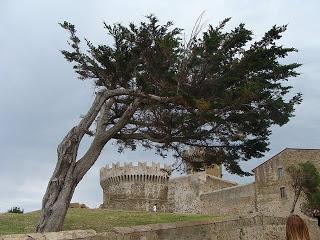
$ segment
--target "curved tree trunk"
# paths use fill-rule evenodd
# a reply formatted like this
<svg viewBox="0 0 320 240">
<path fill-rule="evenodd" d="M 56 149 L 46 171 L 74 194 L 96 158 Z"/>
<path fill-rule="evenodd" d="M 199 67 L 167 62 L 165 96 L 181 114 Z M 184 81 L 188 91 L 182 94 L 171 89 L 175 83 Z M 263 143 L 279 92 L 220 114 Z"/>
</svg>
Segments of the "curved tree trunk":
<svg viewBox="0 0 320 240">
<path fill-rule="evenodd" d="M 78 184 L 86 173 L 98 158 L 104 146 L 110 139 L 103 138 L 99 135 L 95 137 L 90 147 L 84 157 L 77 161 L 75 159 L 78 150 L 79 142 L 72 142 L 72 134 L 68 134 L 58 148 L 58 163 L 54 172 L 50 180 L 45 194 L 43 199 L 41 216 L 38 224 L 36 228 L 37 232 L 43 232 L 58 231 L 62 230 L 64 220 L 72 198 L 75 189 Z M 82 164 L 86 162 L 86 166 Z"/>
<path fill-rule="evenodd" d="M 37 232 L 58 231 L 62 229 L 63 222 L 72 197 L 73 193 L 78 182 L 74 177 L 74 171 L 76 164 L 76 158 L 79 145 L 79 141 L 77 135 L 77 129 L 75 126 L 63 140 L 58 149 L 58 161 L 54 172 L 48 184 L 46 192 L 43 199 L 41 216 L 38 224 L 36 228 Z"/>
<path fill-rule="evenodd" d="M 108 98 L 108 96 L 105 91 L 102 91 L 97 93 L 94 101 L 91 107 L 79 124 L 71 129 L 59 145 L 57 149 L 58 160 L 52 176 L 49 181 L 42 203 L 42 209 L 40 218 L 36 228 L 36 232 L 58 231 L 62 229 L 63 222 L 72 197 L 75 189 L 80 180 L 74 171 L 77 163 L 76 162 L 79 145 L 84 135 L 89 132 L 90 127 L 96 118 L 100 110 Z"/>
<path fill-rule="evenodd" d="M 101 99 L 102 95 L 97 95 L 95 101 L 89 111 L 79 124 L 79 125 L 70 130 L 58 147 L 58 161 L 53 174 L 48 184 L 46 192 L 43 198 L 41 215 L 35 231 L 39 232 L 59 231 L 62 230 L 64 220 L 72 198 L 76 186 L 98 158 L 103 148 L 110 139 L 127 124 L 137 108 L 140 100 L 135 100 L 126 110 L 116 124 L 106 131 L 103 129 L 97 132 L 89 148 L 82 158 L 77 161 L 77 154 L 80 143 L 85 133 L 88 133 L 89 128 L 96 117 L 105 101 L 105 97 Z M 111 106 L 114 101 L 110 101 Z"/>
</svg>

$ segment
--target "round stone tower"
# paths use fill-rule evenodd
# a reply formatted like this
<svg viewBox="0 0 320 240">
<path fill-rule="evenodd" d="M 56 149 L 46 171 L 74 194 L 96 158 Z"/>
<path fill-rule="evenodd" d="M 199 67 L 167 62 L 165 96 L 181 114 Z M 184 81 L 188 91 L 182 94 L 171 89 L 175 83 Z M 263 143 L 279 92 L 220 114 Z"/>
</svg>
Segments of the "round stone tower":
<svg viewBox="0 0 320 240">
<path fill-rule="evenodd" d="M 165 211 L 167 204 L 168 185 L 169 175 L 169 167 L 165 165 L 162 169 L 159 164 L 152 163 L 151 167 L 144 163 L 138 162 L 138 166 L 135 166 L 131 163 L 125 163 L 122 167 L 119 163 L 113 164 L 111 168 L 108 165 L 100 169 L 100 184 L 103 190 L 103 203 L 100 207 L 117 210 L 125 210 L 148 211 L 152 210 L 153 206 L 157 204 L 157 211 Z"/>
</svg>

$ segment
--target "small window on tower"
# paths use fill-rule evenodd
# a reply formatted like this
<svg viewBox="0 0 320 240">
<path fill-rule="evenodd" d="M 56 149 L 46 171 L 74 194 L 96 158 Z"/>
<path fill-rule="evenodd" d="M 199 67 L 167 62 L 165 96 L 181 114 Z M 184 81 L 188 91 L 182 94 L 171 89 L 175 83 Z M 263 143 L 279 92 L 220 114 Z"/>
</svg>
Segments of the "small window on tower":
<svg viewBox="0 0 320 240">
<path fill-rule="evenodd" d="M 286 197 L 286 191 L 285 187 L 280 187 L 280 197 L 281 199 L 285 199 Z"/>
<path fill-rule="evenodd" d="M 279 167 L 278 170 L 278 179 L 282 179 L 284 176 L 284 171 L 283 167 Z"/>
</svg>

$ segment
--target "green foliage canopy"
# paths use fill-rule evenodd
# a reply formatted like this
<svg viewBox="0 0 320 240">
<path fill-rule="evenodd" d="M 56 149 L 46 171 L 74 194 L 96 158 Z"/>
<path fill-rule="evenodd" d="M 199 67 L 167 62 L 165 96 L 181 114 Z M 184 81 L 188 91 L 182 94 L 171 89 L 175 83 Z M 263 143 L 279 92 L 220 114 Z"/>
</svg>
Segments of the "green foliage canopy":
<svg viewBox="0 0 320 240">
<path fill-rule="evenodd" d="M 74 68 L 80 79 L 92 79 L 97 88 L 107 90 L 126 89 L 131 93 L 116 98 L 110 114 L 111 118 L 108 124 L 112 125 L 137 96 L 143 99 L 131 120 L 122 130 L 112 137 L 118 141 L 120 151 L 128 147 L 134 150 L 137 143 L 147 148 L 155 148 L 158 153 L 165 156 L 168 150 L 174 150 L 174 157 L 181 158 L 184 150 L 189 147 L 204 147 L 208 156 L 203 164 L 223 163 L 228 171 L 242 175 L 250 175 L 239 167 L 239 162 L 262 156 L 268 149 L 270 130 L 271 125 L 284 125 L 293 115 L 295 105 L 301 102 L 300 92 L 291 98 L 285 97 L 292 87 L 285 83 L 289 78 L 299 76 L 295 69 L 301 65 L 297 63 L 285 63 L 281 60 L 287 57 L 289 53 L 298 51 L 294 48 L 278 45 L 277 42 L 281 37 L 287 26 L 273 26 L 259 41 L 253 41 L 254 34 L 242 24 L 230 31 L 223 30 L 230 19 L 225 19 L 216 27 L 209 25 L 207 30 L 193 32 L 189 41 L 184 41 L 182 29 L 174 27 L 172 22 L 161 25 L 155 16 L 151 15 L 138 25 L 132 23 L 127 26 L 120 24 L 109 25 L 105 23 L 104 26 L 112 40 L 112 44 L 101 44 L 96 46 L 86 38 L 87 51 L 81 50 L 81 40 L 77 37 L 74 25 L 65 22 L 60 25 L 69 32 L 71 50 L 61 51 L 67 60 L 74 63 Z"/>
<path fill-rule="evenodd" d="M 320 210 L 320 174 L 318 170 L 316 168 L 313 163 L 309 162 L 305 162 L 307 163 L 302 164 L 303 173 L 304 177 L 303 188 L 303 192 L 305 193 L 306 199 L 306 204 L 305 209 L 316 209 Z"/>
</svg>

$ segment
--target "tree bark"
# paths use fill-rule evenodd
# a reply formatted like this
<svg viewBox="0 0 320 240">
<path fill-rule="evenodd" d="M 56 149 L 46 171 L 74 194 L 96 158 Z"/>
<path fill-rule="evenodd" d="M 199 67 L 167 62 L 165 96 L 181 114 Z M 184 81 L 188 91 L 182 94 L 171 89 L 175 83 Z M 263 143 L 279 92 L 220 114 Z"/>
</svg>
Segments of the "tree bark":
<svg viewBox="0 0 320 240">
<path fill-rule="evenodd" d="M 39 222 L 36 228 L 36 232 L 58 231 L 62 229 L 63 222 L 72 197 L 74 191 L 77 184 L 75 180 L 73 175 L 76 162 L 75 161 L 79 145 L 77 134 L 77 129 L 75 126 L 67 135 L 60 144 L 58 148 L 58 161 L 54 172 L 50 180 L 45 194 L 43 199 L 41 216 L 40 217 Z"/>
<path fill-rule="evenodd" d="M 106 99 L 111 96 L 104 93 L 98 93 L 94 102 L 88 112 L 78 125 L 70 130 L 58 147 L 58 159 L 56 167 L 52 176 L 48 184 L 46 192 L 43 199 L 41 215 L 36 230 L 38 232 L 43 232 L 58 231 L 62 230 L 64 220 L 72 198 L 76 186 L 98 158 L 103 148 L 108 141 L 129 122 L 130 119 L 136 110 L 140 100 L 135 100 L 126 110 L 125 112 L 116 124 L 106 131 L 100 130 L 102 131 L 97 132 L 89 148 L 83 157 L 76 161 L 78 149 L 81 141 L 83 137 L 96 118 L 100 110 L 105 103 Z"/>
<path fill-rule="evenodd" d="M 293 203 L 290 211 L 290 214 L 293 214 L 295 210 L 296 205 L 301 193 L 301 189 L 297 189 L 295 192 Z"/>
</svg>

